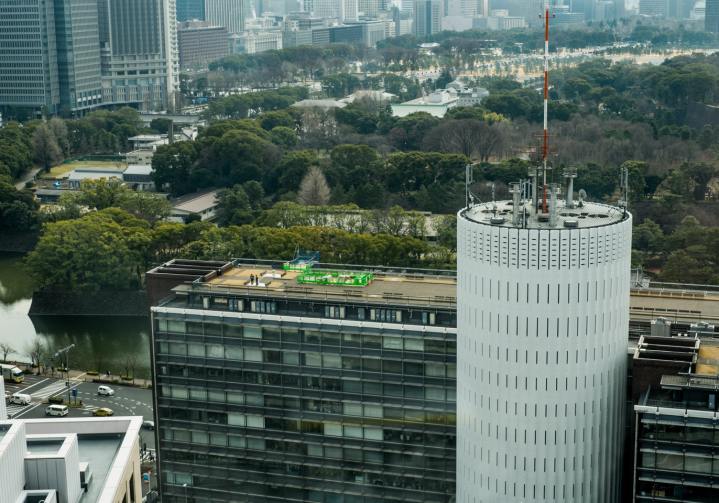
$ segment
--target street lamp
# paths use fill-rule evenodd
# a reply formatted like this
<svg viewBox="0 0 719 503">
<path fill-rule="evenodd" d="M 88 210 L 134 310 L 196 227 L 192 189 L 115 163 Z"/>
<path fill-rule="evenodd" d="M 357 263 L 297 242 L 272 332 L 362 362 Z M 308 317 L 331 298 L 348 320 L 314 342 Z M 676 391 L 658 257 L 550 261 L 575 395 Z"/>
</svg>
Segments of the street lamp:
<svg viewBox="0 0 719 503">
<path fill-rule="evenodd" d="M 69 405 L 71 400 L 70 398 L 70 394 L 69 371 L 69 350 L 76 346 L 72 344 L 65 348 L 58 350 L 52 358 L 56 357 L 62 353 L 65 353 L 65 370 L 67 374 L 67 380 L 66 385 L 68 393 L 68 403 Z"/>
<path fill-rule="evenodd" d="M 185 494 L 185 503 L 187 503 L 187 484 L 183 484 L 183 486 Z"/>
</svg>

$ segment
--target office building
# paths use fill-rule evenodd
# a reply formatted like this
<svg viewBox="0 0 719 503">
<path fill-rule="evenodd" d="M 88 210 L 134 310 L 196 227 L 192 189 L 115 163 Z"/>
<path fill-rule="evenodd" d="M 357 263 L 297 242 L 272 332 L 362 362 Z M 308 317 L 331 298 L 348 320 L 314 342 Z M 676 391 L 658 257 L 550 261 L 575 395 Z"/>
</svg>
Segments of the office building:
<svg viewBox="0 0 719 503">
<path fill-rule="evenodd" d="M 205 0 L 205 16 L 204 20 L 210 22 L 212 26 L 219 26 L 226 27 L 229 34 L 239 33 L 245 31 L 245 0 Z"/>
<path fill-rule="evenodd" d="M 551 186 L 547 191 L 549 213 L 536 212 L 529 201 L 522 202 L 519 186 L 515 186 L 512 200 L 475 204 L 458 212 L 457 327 L 458 338 L 457 415 L 457 502 L 512 501 L 618 502 L 620 497 L 624 427 L 632 215 L 612 206 L 585 202 L 578 204 L 558 200 Z"/>
<path fill-rule="evenodd" d="M 230 36 L 230 53 L 251 54 L 272 50 L 280 50 L 283 46 L 283 34 L 277 30 L 273 32 L 248 32 L 244 34 L 237 34 Z"/>
<path fill-rule="evenodd" d="M 719 341 L 711 338 L 677 337 L 642 337 L 634 358 L 635 365 L 634 376 L 643 376 L 643 370 L 648 369 L 654 374 L 649 385 L 642 393 L 634 406 L 635 435 L 632 439 L 633 465 L 632 502 L 662 501 L 710 502 L 719 500 L 717 477 L 719 473 L 719 458 L 715 455 L 719 447 L 719 416 L 717 412 Z M 643 368 L 637 369 L 636 364 L 642 362 Z M 664 375 L 656 373 L 663 368 Z"/>
<path fill-rule="evenodd" d="M 180 68 L 205 67 L 211 62 L 219 59 L 229 54 L 228 32 L 226 27 L 212 26 L 206 21 L 188 21 L 190 22 L 179 23 L 177 32 Z"/>
<path fill-rule="evenodd" d="M 101 103 L 99 39 L 96 0 L 68 0 L 21 2 L 6 0 L 0 3 L 0 98 L 0 107 L 26 107 L 38 111 L 44 106 L 57 115 L 62 110 L 77 111 L 91 109 Z"/>
<path fill-rule="evenodd" d="M 705 31 L 713 33 L 719 33 L 719 0 L 706 0 L 704 8 L 705 18 Z"/>
<path fill-rule="evenodd" d="M 441 19 L 444 13 L 443 3 L 439 0 L 414 0 L 414 35 L 420 37 L 441 31 Z"/>
<path fill-rule="evenodd" d="M 175 0 L 145 0 L 138 2 L 131 0 L 98 0 L 98 9 L 102 70 L 103 104 L 121 106 L 129 104 L 146 111 L 164 108 L 174 92 L 179 91 L 179 61 L 175 5 Z"/>
<path fill-rule="evenodd" d="M 45 419 L 5 420 L 3 399 L 0 409 L 3 414 L 0 429 L 0 503 L 99 503 L 140 502 L 142 498 L 141 486 L 139 433 L 142 421 L 142 417 L 84 418 L 50 417 Z M 0 395 L 4 396 L 4 387 L 0 379 Z"/>
<path fill-rule="evenodd" d="M 183 22 L 196 20 L 203 21 L 205 20 L 205 0 L 176 0 L 176 17 L 178 22 Z"/>
<path fill-rule="evenodd" d="M 454 496 L 456 456 L 455 424 L 456 328 L 456 279 L 450 271 L 368 269 L 348 266 L 345 271 L 328 271 L 308 253 L 305 261 L 279 262 L 239 259 L 229 263 L 177 260 L 147 272 L 148 294 L 152 307 L 152 349 L 158 422 L 158 479 L 163 501 L 183 503 L 186 489 L 190 500 L 365 502 L 449 502 Z"/>
</svg>

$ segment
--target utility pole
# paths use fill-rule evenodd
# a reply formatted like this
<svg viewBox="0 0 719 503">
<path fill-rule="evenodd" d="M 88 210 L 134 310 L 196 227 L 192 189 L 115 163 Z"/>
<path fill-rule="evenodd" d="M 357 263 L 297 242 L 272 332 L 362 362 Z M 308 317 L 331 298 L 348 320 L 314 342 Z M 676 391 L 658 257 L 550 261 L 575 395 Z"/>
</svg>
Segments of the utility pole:
<svg viewBox="0 0 719 503">
<path fill-rule="evenodd" d="M 68 405 L 71 401 L 70 394 L 69 369 L 69 350 L 76 346 L 72 344 L 65 348 L 59 350 L 52 356 L 52 361 L 54 361 L 54 358 L 64 353 L 65 355 L 65 370 L 67 374 L 67 379 L 66 384 L 68 395 Z"/>
</svg>

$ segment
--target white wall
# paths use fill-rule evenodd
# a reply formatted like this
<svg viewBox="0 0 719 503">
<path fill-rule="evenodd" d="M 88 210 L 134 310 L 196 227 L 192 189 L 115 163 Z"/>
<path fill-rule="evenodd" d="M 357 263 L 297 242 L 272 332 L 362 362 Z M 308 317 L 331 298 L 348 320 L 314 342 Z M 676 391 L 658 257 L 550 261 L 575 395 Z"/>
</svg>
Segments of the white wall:
<svg viewBox="0 0 719 503">
<path fill-rule="evenodd" d="M 25 437 L 25 430 L 22 423 L 15 422 L 0 440 L 0 503 L 14 503 L 17 497 L 23 489 L 25 485 L 25 476 L 23 460 L 25 453 L 26 444 Z"/>
<path fill-rule="evenodd" d="M 631 218 L 607 226 L 584 229 L 532 230 L 490 226 L 466 220 L 459 212 L 458 229 L 457 503 L 512 501 L 618 502 L 621 479 L 623 422 L 631 244 Z"/>
<path fill-rule="evenodd" d="M 5 420 L 7 417 L 7 411 L 5 397 L 4 378 L 0 377 L 0 399 L 1 397 L 0 404 L 0 422 Z"/>
<path fill-rule="evenodd" d="M 64 443 L 56 455 L 43 454 L 33 455 L 32 450 L 26 456 L 24 461 L 28 490 L 47 489 L 55 489 L 58 494 L 58 503 L 77 503 L 82 493 L 79 470 L 79 451 L 77 435 L 71 434 L 65 436 Z M 57 438 L 57 436 L 49 436 L 45 438 Z M 42 434 L 37 438 L 43 438 Z"/>
</svg>

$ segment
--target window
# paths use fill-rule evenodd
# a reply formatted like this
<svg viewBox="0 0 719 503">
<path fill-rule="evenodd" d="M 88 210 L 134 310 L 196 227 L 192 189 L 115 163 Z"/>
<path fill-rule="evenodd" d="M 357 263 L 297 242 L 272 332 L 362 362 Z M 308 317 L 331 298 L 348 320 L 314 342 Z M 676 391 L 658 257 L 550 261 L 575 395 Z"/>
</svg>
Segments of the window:
<svg viewBox="0 0 719 503">
<path fill-rule="evenodd" d="M 295 329 L 285 329 L 283 328 L 281 332 L 282 342 L 299 342 L 300 340 L 299 334 L 299 330 Z"/>
<path fill-rule="evenodd" d="M 424 374 L 424 367 L 422 363 L 404 362 L 404 374 L 411 375 L 420 376 Z"/>
<path fill-rule="evenodd" d="M 205 349 L 203 345 L 199 344 L 187 344 L 187 353 L 189 356 L 193 356 L 204 357 L 205 355 Z"/>
<path fill-rule="evenodd" d="M 208 345 L 204 348 L 206 348 L 206 358 L 223 358 L 224 354 L 223 347 L 218 345 Z"/>
<path fill-rule="evenodd" d="M 210 443 L 211 445 L 222 446 L 226 446 L 227 444 L 227 435 L 221 434 L 211 433 L 210 436 Z"/>
<path fill-rule="evenodd" d="M 361 404 L 343 403 L 343 414 L 347 415 L 358 416 L 362 416 L 363 409 Z"/>
<path fill-rule="evenodd" d="M 260 327 L 248 326 L 243 326 L 243 337 L 251 339 L 262 339 L 262 330 Z"/>
<path fill-rule="evenodd" d="M 381 339 L 379 336 L 369 335 L 362 335 L 362 347 L 369 349 L 381 349 Z"/>
<path fill-rule="evenodd" d="M 377 405 L 364 405 L 364 416 L 366 417 L 383 418 L 383 411 L 381 406 Z"/>
<path fill-rule="evenodd" d="M 342 427 L 340 424 L 330 423 L 324 423 L 324 434 L 328 436 L 342 436 Z"/>
<path fill-rule="evenodd" d="M 248 415 L 247 418 L 247 427 L 256 428 L 264 428 L 264 417 L 260 416 L 252 416 Z"/>
<path fill-rule="evenodd" d="M 424 340 L 420 339 L 406 338 L 404 340 L 404 349 L 407 351 L 424 351 Z"/>
<path fill-rule="evenodd" d="M 173 320 L 169 319 L 167 322 L 167 332 L 185 333 L 185 322 L 178 320 Z"/>
<path fill-rule="evenodd" d="M 246 446 L 246 439 L 243 437 L 232 436 L 228 436 L 229 444 L 230 447 L 245 448 Z"/>
<path fill-rule="evenodd" d="M 388 336 L 382 338 L 382 346 L 384 349 L 401 350 L 403 346 L 401 338 L 395 337 L 386 337 Z"/>
<path fill-rule="evenodd" d="M 175 355 L 185 355 L 186 353 L 186 345 L 182 343 L 169 343 L 169 350 L 170 354 Z"/>
<path fill-rule="evenodd" d="M 361 337 L 359 334 L 355 334 L 343 333 L 342 338 L 342 346 L 347 347 L 359 347 L 361 343 Z"/>
<path fill-rule="evenodd" d="M 389 373 L 393 373 L 402 374 L 402 361 L 387 360 L 383 360 L 382 363 L 383 371 Z"/>
<path fill-rule="evenodd" d="M 322 366 L 329 368 L 341 368 L 342 364 L 341 357 L 338 355 L 322 355 Z"/>
<path fill-rule="evenodd" d="M 282 363 L 287 364 L 295 365 L 299 365 L 299 353 L 295 352 L 282 352 Z"/>
<path fill-rule="evenodd" d="M 173 434 L 173 440 L 183 442 L 189 442 L 190 440 L 190 432 L 186 430 L 172 430 Z"/>
<path fill-rule="evenodd" d="M 246 416 L 242 414 L 234 413 L 229 413 L 227 414 L 228 418 L 228 424 L 230 425 L 241 426 L 245 426 L 246 424 Z"/>
<path fill-rule="evenodd" d="M 279 328 L 271 327 L 264 327 L 262 337 L 265 340 L 276 341 L 280 341 L 281 333 Z"/>
<path fill-rule="evenodd" d="M 225 347 L 225 358 L 232 360 L 243 360 L 243 348 L 237 347 Z"/>
<path fill-rule="evenodd" d="M 189 394 L 190 399 L 196 400 L 200 400 L 204 401 L 206 398 L 206 391 L 203 389 L 190 389 L 190 396 Z"/>
<path fill-rule="evenodd" d="M 304 353 L 305 359 L 305 365 L 309 366 L 313 366 L 317 367 L 321 366 L 321 355 L 309 353 Z"/>
<path fill-rule="evenodd" d="M 255 348 L 244 348 L 244 360 L 249 361 L 262 362 L 262 350 Z"/>
<path fill-rule="evenodd" d="M 361 359 L 357 357 L 342 357 L 342 368 L 350 370 L 361 370 Z"/>
<path fill-rule="evenodd" d="M 207 397 L 208 401 L 213 402 L 225 402 L 225 394 L 224 392 L 212 391 L 208 391 L 208 395 Z"/>
<path fill-rule="evenodd" d="M 208 442 L 208 434 L 204 432 L 200 432 L 193 431 L 191 434 L 192 442 L 198 444 L 207 444 Z"/>
<path fill-rule="evenodd" d="M 187 399 L 188 397 L 188 390 L 184 388 L 172 387 L 172 398 Z"/>
<path fill-rule="evenodd" d="M 307 454 L 310 456 L 316 456 L 320 457 L 324 456 L 324 452 L 322 447 L 321 445 L 313 444 L 307 444 Z"/>
<path fill-rule="evenodd" d="M 429 353 L 436 353 L 443 354 L 445 351 L 445 344 L 443 340 L 429 339 L 424 340 L 425 347 L 425 351 Z"/>
<path fill-rule="evenodd" d="M 325 452 L 325 456 L 329 458 L 343 459 L 342 458 L 342 448 L 340 447 L 329 446 L 325 446 L 324 450 Z"/>
<path fill-rule="evenodd" d="M 381 371 L 381 359 L 366 358 L 362 358 L 362 370 L 366 371 L 379 372 Z"/>
<path fill-rule="evenodd" d="M 438 388 L 426 387 L 425 390 L 425 398 L 428 400 L 433 400 L 444 401 L 445 397 L 445 388 Z"/>
</svg>

